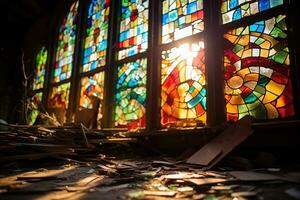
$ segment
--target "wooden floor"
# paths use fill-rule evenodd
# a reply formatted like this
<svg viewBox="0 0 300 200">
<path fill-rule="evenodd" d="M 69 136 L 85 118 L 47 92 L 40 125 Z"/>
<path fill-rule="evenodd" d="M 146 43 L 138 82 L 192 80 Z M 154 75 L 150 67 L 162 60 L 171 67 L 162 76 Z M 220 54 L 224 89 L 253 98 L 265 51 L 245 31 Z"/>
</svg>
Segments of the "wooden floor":
<svg viewBox="0 0 300 200">
<path fill-rule="evenodd" d="M 115 157 L 106 157 L 103 155 L 94 155 L 99 160 L 96 162 L 73 162 L 61 161 L 54 159 L 44 159 L 32 161 L 20 161 L 2 165 L 2 169 L 0 175 L 0 199 L 20 199 L 25 200 L 37 199 L 41 200 L 56 199 L 163 199 L 204 199 L 208 200 L 223 199 L 268 199 L 272 200 L 293 199 L 292 195 L 299 195 L 300 187 L 300 170 L 296 168 L 266 168 L 237 171 L 231 168 L 222 166 L 217 167 L 212 171 L 204 171 L 197 167 L 176 161 L 172 158 L 159 156 L 153 157 L 144 157 L 128 154 L 127 156 Z"/>
<path fill-rule="evenodd" d="M 193 130 L 189 133 L 162 133 L 133 137 L 121 137 L 122 133 L 117 136 L 112 130 L 99 132 L 88 130 L 83 127 L 46 127 L 10 126 L 0 131 L 0 200 L 5 199 L 35 200 L 46 199 L 156 199 L 163 200 L 168 199 L 241 200 L 246 199 L 271 200 L 300 199 L 300 162 L 298 140 L 282 140 L 283 128 L 263 135 L 253 134 L 240 146 L 236 148 L 209 171 L 199 165 L 187 164 L 187 160 L 202 144 L 214 136 L 205 130 Z M 271 141 L 278 136 L 276 140 L 277 145 Z M 253 148 L 255 142 L 261 144 Z M 278 147 L 278 142 L 284 145 Z"/>
</svg>

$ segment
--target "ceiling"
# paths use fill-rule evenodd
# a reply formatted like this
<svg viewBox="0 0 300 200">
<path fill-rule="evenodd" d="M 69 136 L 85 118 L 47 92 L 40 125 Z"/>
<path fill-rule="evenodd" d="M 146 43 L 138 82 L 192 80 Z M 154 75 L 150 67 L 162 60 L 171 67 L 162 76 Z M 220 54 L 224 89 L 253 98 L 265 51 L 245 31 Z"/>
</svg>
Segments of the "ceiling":
<svg viewBox="0 0 300 200">
<path fill-rule="evenodd" d="M 47 12 L 56 7 L 59 1 L 60 0 L 0 0 L 0 6 L 1 34 L 1 44 L 14 42 L 19 41 L 23 39 L 24 35 L 32 23 L 36 20 L 43 15 L 43 13 Z"/>
</svg>

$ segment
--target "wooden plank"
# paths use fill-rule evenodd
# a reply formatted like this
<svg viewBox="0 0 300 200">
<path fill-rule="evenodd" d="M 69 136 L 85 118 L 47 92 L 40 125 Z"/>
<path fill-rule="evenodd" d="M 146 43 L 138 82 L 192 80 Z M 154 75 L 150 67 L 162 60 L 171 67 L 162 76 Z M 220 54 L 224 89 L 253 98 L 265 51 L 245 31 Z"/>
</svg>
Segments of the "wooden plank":
<svg viewBox="0 0 300 200">
<path fill-rule="evenodd" d="M 88 141 L 91 143 L 124 143 L 133 142 L 137 142 L 137 138 L 113 138 L 109 139 L 92 139 Z"/>
<path fill-rule="evenodd" d="M 60 152 L 52 152 L 50 153 L 38 153 L 30 154 L 20 155 L 4 156 L 6 157 L 2 156 L 1 155 L 0 162 L 0 163 L 5 162 L 19 160 L 34 160 L 43 158 L 48 157 L 55 155 L 59 155 L 62 153 Z"/>
<path fill-rule="evenodd" d="M 283 180 L 284 178 L 282 177 L 270 174 L 254 172 L 250 171 L 232 171 L 228 173 L 237 179 L 241 181 L 268 181 L 279 180 Z"/>
<path fill-rule="evenodd" d="M 228 182 L 233 181 L 229 179 L 217 178 L 201 178 L 199 179 L 186 179 L 184 180 L 200 186 L 202 185 L 206 185 L 215 184 Z"/>
<path fill-rule="evenodd" d="M 176 193 L 175 191 L 157 191 L 145 190 L 147 191 L 143 191 L 143 194 L 147 196 L 159 196 L 170 197 L 174 197 Z"/>
<path fill-rule="evenodd" d="M 251 125 L 251 120 L 248 116 L 243 118 L 228 128 L 203 147 L 198 151 L 191 156 L 186 162 L 190 164 L 195 164 L 205 166 L 209 169 L 219 162 L 223 158 L 229 153 L 237 146 L 248 137 L 252 134 Z"/>
</svg>

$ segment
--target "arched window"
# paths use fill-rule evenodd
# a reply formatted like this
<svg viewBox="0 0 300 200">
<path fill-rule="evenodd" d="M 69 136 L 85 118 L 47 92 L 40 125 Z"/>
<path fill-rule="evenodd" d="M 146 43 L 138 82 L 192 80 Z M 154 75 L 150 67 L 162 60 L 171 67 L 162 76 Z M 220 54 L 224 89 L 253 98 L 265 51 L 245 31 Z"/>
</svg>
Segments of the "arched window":
<svg viewBox="0 0 300 200">
<path fill-rule="evenodd" d="M 162 3 L 162 43 L 164 44 L 172 42 L 192 35 L 204 31 L 204 21 L 203 4 L 203 0 L 195 0 L 191 1 L 181 0 L 178 1 L 174 0 L 163 0 Z"/>
<path fill-rule="evenodd" d="M 161 35 L 162 43 L 161 48 L 163 49 L 161 53 L 161 123 L 162 127 L 178 127 L 203 126 L 206 122 L 206 86 L 204 41 L 202 33 L 204 28 L 203 0 L 186 1 L 164 0 L 162 4 L 162 30 Z M 191 40 L 190 36 L 198 34 L 197 39 Z M 165 45 L 163 45 L 169 43 L 171 44 Z"/>
<path fill-rule="evenodd" d="M 146 90 L 147 68 L 147 63 L 146 54 L 142 55 L 142 53 L 146 52 L 148 47 L 148 40 L 149 0 L 125 0 L 121 2 L 121 19 L 120 24 L 118 56 L 119 61 L 117 63 L 117 81 L 115 85 L 116 90 L 115 99 L 115 127 L 124 127 L 131 129 L 145 128 L 146 124 Z M 130 58 L 126 60 L 129 56 Z"/>
<path fill-rule="evenodd" d="M 38 52 L 36 55 L 35 60 L 33 79 L 33 86 L 32 84 L 33 95 L 30 100 L 29 111 L 28 118 L 28 122 L 31 126 L 35 122 L 39 112 L 39 108 L 42 103 L 43 93 L 44 83 L 45 85 L 46 68 L 48 53 L 47 49 L 43 46 Z"/>
<path fill-rule="evenodd" d="M 236 121 L 248 114 L 258 120 L 267 119 L 285 118 L 295 116 L 292 84 L 291 77 L 292 72 L 290 64 L 290 51 L 287 38 L 288 33 L 287 26 L 287 18 L 285 14 L 276 14 L 275 16 L 263 18 L 258 16 L 252 20 L 253 22 L 226 30 L 224 37 L 224 56 L 225 78 L 225 87 L 224 91 L 226 100 L 227 120 L 232 121 Z M 234 3 L 227 2 L 228 8 L 235 10 L 234 13 L 241 12 L 241 8 L 246 8 L 247 13 L 242 9 L 242 16 L 237 18 L 233 16 L 227 16 L 225 22 L 223 17 L 223 23 L 237 20 L 244 16 L 248 16 L 274 7 L 283 4 L 283 1 L 255 1 L 251 3 L 246 2 L 243 6 L 236 2 Z M 223 1 L 222 8 L 225 7 Z"/>
<path fill-rule="evenodd" d="M 88 9 L 88 13 L 86 23 L 84 46 L 83 57 L 82 72 L 87 72 L 106 65 L 106 56 L 108 41 L 108 25 L 109 21 L 110 1 L 104 0 L 91 0 Z"/>
<path fill-rule="evenodd" d="M 283 0 L 241 0 L 222 0 L 221 6 L 222 20 L 223 24 L 224 24 L 238 20 L 248 16 L 254 15 L 261 12 L 275 7 L 283 4 Z"/>
<path fill-rule="evenodd" d="M 45 47 L 42 47 L 38 53 L 37 52 L 35 63 L 34 75 L 33 90 L 35 90 L 42 89 L 44 86 L 46 70 L 46 66 L 47 60 L 48 52 Z"/>
<path fill-rule="evenodd" d="M 90 112 L 88 115 L 92 116 L 93 118 L 97 118 L 97 123 L 98 127 L 101 127 L 101 120 L 103 116 L 103 107 L 104 85 L 105 70 L 106 64 L 106 60 L 108 41 L 108 29 L 109 23 L 110 5 L 110 1 L 106 0 L 90 0 L 89 5 L 88 3 L 87 17 L 85 25 L 85 30 L 83 50 L 83 60 L 81 66 L 81 85 L 79 107 L 79 111 L 78 115 L 83 115 L 78 117 L 84 117 L 86 112 Z M 97 116 L 94 115 L 98 112 Z"/>
<path fill-rule="evenodd" d="M 71 82 L 70 84 L 70 79 L 74 63 L 75 43 L 77 26 L 78 10 L 78 6 L 79 2 L 75 1 L 70 7 L 69 11 L 63 19 L 60 26 L 59 30 L 58 41 L 56 48 L 55 55 L 55 63 L 52 76 L 52 85 L 50 93 L 50 97 L 48 103 L 48 107 L 60 110 L 62 114 L 58 114 L 59 121 L 64 122 L 65 120 L 65 113 L 68 108 L 69 102 L 69 97 Z"/>
<path fill-rule="evenodd" d="M 116 105 L 115 112 L 115 122 L 117 127 L 126 127 L 130 129 L 143 128 L 146 126 L 145 122 L 145 117 L 146 107 L 145 109 L 146 101 L 146 77 L 147 59 L 143 58 L 132 62 L 122 64 L 117 68 L 118 72 L 118 80 L 116 84 L 116 91 L 115 101 Z"/>
<path fill-rule="evenodd" d="M 149 0 L 125 0 L 121 2 L 121 17 L 120 28 L 119 41 L 119 45 L 118 60 L 123 59 L 127 57 L 135 55 L 146 51 L 148 47 L 148 20 L 149 10 L 148 8 L 149 4 Z"/>
<path fill-rule="evenodd" d="M 53 81 L 55 82 L 59 82 L 70 78 L 73 66 L 73 62 L 75 46 L 76 32 L 76 27 L 78 11 L 78 1 L 77 1 L 72 4 L 70 9 L 68 13 L 65 18 L 64 18 L 60 27 L 59 32 L 58 43 L 56 51 L 55 67 L 53 77 Z"/>
</svg>

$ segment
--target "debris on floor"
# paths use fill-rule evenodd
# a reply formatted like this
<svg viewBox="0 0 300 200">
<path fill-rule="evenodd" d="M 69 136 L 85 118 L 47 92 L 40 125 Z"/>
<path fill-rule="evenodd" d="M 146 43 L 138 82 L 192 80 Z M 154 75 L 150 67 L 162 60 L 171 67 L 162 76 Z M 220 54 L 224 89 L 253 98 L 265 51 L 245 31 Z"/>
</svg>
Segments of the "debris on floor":
<svg viewBox="0 0 300 200">
<path fill-rule="evenodd" d="M 49 127 L 5 125 L 8 128 L 0 131 L 1 155 L 0 160 L 1 164 L 0 181 L 0 199 L 121 199 L 155 199 L 159 200 L 174 199 L 232 200 L 253 199 L 273 199 L 299 199 L 299 167 L 287 170 L 278 166 L 258 169 L 254 168 L 242 171 L 233 167 L 228 166 L 200 157 L 206 155 L 197 153 L 196 159 L 203 161 L 206 165 L 199 165 L 177 157 L 150 152 L 134 137 L 115 138 L 114 133 L 123 130 L 92 131 L 81 126 Z M 244 129 L 237 125 L 228 129 L 235 131 L 235 136 L 243 139 L 230 140 L 231 146 L 224 141 L 216 151 L 212 151 L 217 157 L 222 155 L 222 161 L 227 159 L 223 153 L 228 153 L 251 133 L 251 128 L 245 125 L 248 121 L 242 121 Z M 236 136 L 241 130 L 243 135 Z M 213 165 L 208 170 L 208 165 Z"/>
</svg>

